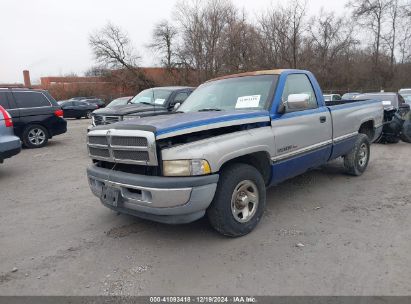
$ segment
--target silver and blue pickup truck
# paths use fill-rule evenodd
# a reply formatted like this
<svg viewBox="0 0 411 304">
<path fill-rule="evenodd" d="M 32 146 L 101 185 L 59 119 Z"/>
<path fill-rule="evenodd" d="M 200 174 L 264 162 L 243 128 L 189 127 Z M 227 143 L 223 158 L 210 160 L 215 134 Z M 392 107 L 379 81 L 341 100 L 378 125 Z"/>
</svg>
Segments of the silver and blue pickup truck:
<svg viewBox="0 0 411 304">
<path fill-rule="evenodd" d="M 343 101 L 326 105 L 319 85 L 311 72 L 300 70 L 270 70 L 233 75 L 208 81 L 196 89 L 174 114 L 141 118 L 93 128 L 88 134 L 88 150 L 92 163 L 87 170 L 88 180 L 92 191 L 104 205 L 116 211 L 159 222 L 174 224 L 192 222 L 207 215 L 212 226 L 222 234 L 234 237 L 244 235 L 253 230 L 264 214 L 267 188 L 342 156 L 348 174 L 359 176 L 366 170 L 370 156 L 370 144 L 380 136 L 383 123 L 383 104 L 379 101 Z"/>
<path fill-rule="evenodd" d="M 21 151 L 21 142 L 19 138 L 14 135 L 12 118 L 8 112 L 0 105 L 0 163 L 3 163 L 4 160 L 13 156 L 17 154 Z"/>
</svg>

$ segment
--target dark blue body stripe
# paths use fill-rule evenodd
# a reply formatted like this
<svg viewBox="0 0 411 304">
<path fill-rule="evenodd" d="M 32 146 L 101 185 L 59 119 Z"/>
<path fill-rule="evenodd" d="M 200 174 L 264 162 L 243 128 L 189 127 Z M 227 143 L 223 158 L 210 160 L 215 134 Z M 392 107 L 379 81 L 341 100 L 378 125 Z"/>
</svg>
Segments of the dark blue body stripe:
<svg viewBox="0 0 411 304">
<path fill-rule="evenodd" d="M 252 118 L 267 117 L 267 122 L 269 118 L 269 115 L 267 111 L 262 112 L 254 113 L 235 115 L 227 117 L 222 117 L 214 118 L 197 122 L 184 124 L 179 126 L 175 127 L 166 128 L 156 132 L 157 136 L 177 131 L 193 128 L 202 126 L 211 125 L 217 123 L 232 121 Z"/>
<path fill-rule="evenodd" d="M 312 168 L 314 168 L 326 163 L 330 157 L 332 149 L 332 145 L 331 144 L 324 147 L 304 153 L 282 161 L 275 163 L 271 166 L 271 179 L 269 184 L 270 186 L 275 185 L 290 178 L 297 176 L 303 173 Z"/>
</svg>

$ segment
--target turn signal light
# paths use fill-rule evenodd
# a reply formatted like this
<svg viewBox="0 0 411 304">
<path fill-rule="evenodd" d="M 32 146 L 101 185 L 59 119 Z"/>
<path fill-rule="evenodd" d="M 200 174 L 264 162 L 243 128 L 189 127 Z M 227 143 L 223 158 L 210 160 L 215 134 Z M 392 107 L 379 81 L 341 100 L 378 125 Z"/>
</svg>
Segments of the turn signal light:
<svg viewBox="0 0 411 304">
<path fill-rule="evenodd" d="M 12 119 L 9 113 L 1 106 L 0 107 L 0 114 L 1 112 L 4 118 L 6 128 L 7 127 L 13 127 L 13 124 Z"/>
</svg>

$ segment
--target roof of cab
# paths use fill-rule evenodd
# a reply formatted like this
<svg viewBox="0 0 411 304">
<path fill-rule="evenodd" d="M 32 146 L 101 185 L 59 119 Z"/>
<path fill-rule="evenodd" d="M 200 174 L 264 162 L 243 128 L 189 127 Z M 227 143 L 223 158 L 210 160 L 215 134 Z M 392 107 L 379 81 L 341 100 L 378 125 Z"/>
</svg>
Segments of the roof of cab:
<svg viewBox="0 0 411 304">
<path fill-rule="evenodd" d="M 240 73 L 236 74 L 228 75 L 211 79 L 206 82 L 208 82 L 225 79 L 232 78 L 249 76 L 268 75 L 278 75 L 285 71 L 288 71 L 285 69 L 274 69 L 272 70 L 264 70 L 249 72 Z"/>
</svg>

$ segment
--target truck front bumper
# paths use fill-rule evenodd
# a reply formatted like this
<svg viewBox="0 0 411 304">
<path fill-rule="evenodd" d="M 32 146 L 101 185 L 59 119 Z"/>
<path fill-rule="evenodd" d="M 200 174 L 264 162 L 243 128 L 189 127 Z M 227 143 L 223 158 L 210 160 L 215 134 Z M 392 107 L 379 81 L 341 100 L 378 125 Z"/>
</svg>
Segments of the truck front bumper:
<svg viewBox="0 0 411 304">
<path fill-rule="evenodd" d="M 119 212 L 129 214 L 146 219 L 169 224 L 179 224 L 192 222 L 204 216 L 206 210 L 213 199 L 216 189 L 219 176 L 217 174 L 205 176 L 193 177 L 164 177 L 133 174 L 110 170 L 91 165 L 87 170 L 88 179 L 91 190 L 101 201 L 105 206 Z"/>
</svg>

